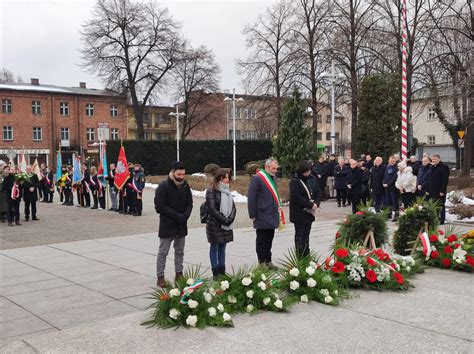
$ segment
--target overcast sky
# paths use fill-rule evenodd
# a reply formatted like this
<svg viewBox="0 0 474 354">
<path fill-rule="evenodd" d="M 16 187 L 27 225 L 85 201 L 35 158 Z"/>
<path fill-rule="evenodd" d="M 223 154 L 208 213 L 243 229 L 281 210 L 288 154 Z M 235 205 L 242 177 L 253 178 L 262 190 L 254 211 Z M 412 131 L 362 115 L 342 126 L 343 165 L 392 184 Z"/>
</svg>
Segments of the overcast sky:
<svg viewBox="0 0 474 354">
<path fill-rule="evenodd" d="M 31 77 L 40 78 L 40 83 L 67 86 L 78 86 L 79 81 L 85 81 L 89 87 L 100 88 L 104 87 L 99 80 L 79 67 L 80 61 L 79 53 L 80 43 L 79 31 L 83 22 L 91 16 L 91 11 L 95 1 L 85 0 L 0 0 L 0 57 L 1 67 L 7 68 L 28 83 Z M 241 32 L 244 26 L 255 21 L 257 17 L 274 0 L 256 0 L 246 1 L 226 0 L 198 1 L 171 0 L 156 2 L 167 7 L 174 18 L 181 23 L 183 35 L 190 40 L 193 46 L 204 45 L 212 49 L 222 70 L 221 79 L 221 89 L 231 89 L 236 86 L 237 91 L 243 91 L 235 66 L 235 59 L 245 57 L 245 39 Z"/>
</svg>

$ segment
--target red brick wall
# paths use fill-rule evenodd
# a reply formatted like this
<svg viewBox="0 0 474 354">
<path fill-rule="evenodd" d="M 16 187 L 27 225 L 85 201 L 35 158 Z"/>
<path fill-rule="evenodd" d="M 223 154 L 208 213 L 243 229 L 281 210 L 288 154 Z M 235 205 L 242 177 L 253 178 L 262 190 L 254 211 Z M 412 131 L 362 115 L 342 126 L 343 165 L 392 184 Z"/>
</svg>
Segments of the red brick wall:
<svg viewBox="0 0 474 354">
<path fill-rule="evenodd" d="M 200 105 L 200 109 L 212 112 L 209 120 L 203 122 L 194 128 L 187 137 L 188 140 L 221 140 L 226 139 L 227 135 L 227 130 L 231 128 L 226 128 L 226 112 L 227 102 L 224 102 L 225 94 L 209 94 L 204 103 Z"/>
</svg>

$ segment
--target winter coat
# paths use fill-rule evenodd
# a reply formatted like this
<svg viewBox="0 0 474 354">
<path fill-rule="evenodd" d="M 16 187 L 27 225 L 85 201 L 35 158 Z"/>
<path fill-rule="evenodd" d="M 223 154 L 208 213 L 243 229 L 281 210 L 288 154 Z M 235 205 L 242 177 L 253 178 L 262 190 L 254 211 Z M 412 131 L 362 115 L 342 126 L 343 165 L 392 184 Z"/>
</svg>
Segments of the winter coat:
<svg viewBox="0 0 474 354">
<path fill-rule="evenodd" d="M 368 169 L 362 171 L 362 194 L 364 194 L 368 192 L 369 188 L 369 184 L 371 176 L 371 175 Z"/>
<path fill-rule="evenodd" d="M 11 195 L 12 191 L 15 181 L 15 176 L 12 174 L 8 174 L 4 179 L 2 185 L 2 190 L 5 194 L 6 200 L 11 200 Z M 21 192 L 22 188 L 18 188 L 20 189 L 20 199 L 21 197 Z"/>
<path fill-rule="evenodd" d="M 229 217 L 225 217 L 220 211 L 221 195 L 220 191 L 212 189 L 207 189 L 206 194 L 206 200 L 209 214 L 206 226 L 206 230 L 207 238 L 209 243 L 219 243 L 219 244 L 231 242 L 233 241 L 233 230 L 224 230 L 221 225 L 229 226 L 234 222 L 236 215 L 236 207 L 234 202 L 233 204 L 232 211 Z"/>
<path fill-rule="evenodd" d="M 449 179 L 450 171 L 448 166 L 441 162 L 437 165 L 432 165 L 428 173 L 428 177 L 427 190 L 429 197 L 434 198 L 440 198 L 440 193 L 447 194 L 447 187 Z"/>
<path fill-rule="evenodd" d="M 371 161 L 367 161 L 363 162 L 364 168 L 365 166 L 367 170 L 370 170 L 374 165 L 373 160 L 369 160 Z"/>
<path fill-rule="evenodd" d="M 133 177 L 133 182 L 138 190 L 141 192 L 142 192 L 145 186 L 145 176 L 143 172 L 141 171 L 137 171 L 139 172 L 134 172 Z"/>
<path fill-rule="evenodd" d="M 333 177 L 334 175 L 334 170 L 337 165 L 337 164 L 336 160 L 329 160 L 328 164 L 327 162 L 328 168 L 327 176 L 329 177 L 329 176 Z"/>
<path fill-rule="evenodd" d="M 32 174 L 30 178 L 30 182 L 26 181 L 25 180 L 22 186 L 23 192 L 23 200 L 32 202 L 38 200 L 38 196 L 39 180 L 36 174 Z M 32 186 L 34 188 L 33 192 L 29 191 Z"/>
<path fill-rule="evenodd" d="M 349 168 L 345 167 L 345 166 L 341 169 L 342 168 L 338 165 L 337 165 L 334 170 L 335 182 L 335 188 L 338 189 L 347 189 L 347 177 L 349 173 Z"/>
<path fill-rule="evenodd" d="M 5 177 L 1 174 L 0 175 L 0 213 L 4 213 L 7 211 L 6 194 L 3 190 L 3 185 Z M 2 170 L 1 172 L 3 172 Z"/>
<path fill-rule="evenodd" d="M 421 162 L 419 161 L 414 162 L 414 163 L 409 160 L 408 162 L 407 160 L 407 165 L 411 167 L 413 175 L 417 176 L 418 175 L 421 164 Z"/>
<path fill-rule="evenodd" d="M 387 165 L 385 169 L 383 180 L 383 184 L 387 184 L 388 185 L 385 189 L 385 190 L 390 191 L 395 191 L 396 189 L 395 184 L 398 176 L 397 175 L 398 169 L 397 165 Z"/>
<path fill-rule="evenodd" d="M 274 199 L 272 194 L 263 181 L 258 175 L 255 175 L 250 182 L 248 193 L 248 211 L 250 219 L 255 219 L 254 226 L 255 229 L 276 229 L 279 225 L 279 206 Z"/>
<path fill-rule="evenodd" d="M 362 170 L 358 167 L 354 168 L 350 168 L 349 173 L 347 179 L 347 185 L 351 185 L 350 191 L 351 189 L 352 194 L 356 195 L 358 194 L 362 194 L 362 182 L 363 174 Z"/>
<path fill-rule="evenodd" d="M 112 190 L 112 188 L 116 189 L 115 182 L 115 169 L 111 170 L 110 170 L 107 177 L 106 178 L 109 184 L 109 186 Z"/>
<path fill-rule="evenodd" d="M 159 231 L 158 237 L 162 238 L 181 237 L 186 236 L 188 232 L 187 227 L 187 221 L 191 214 L 193 206 L 193 201 L 191 189 L 185 180 L 179 189 L 170 177 L 161 182 L 156 190 L 154 201 L 155 209 L 160 216 Z"/>
<path fill-rule="evenodd" d="M 398 189 L 403 193 L 412 193 L 416 192 L 416 188 L 417 184 L 416 185 L 417 178 L 413 173 L 411 167 L 407 167 L 402 171 L 398 171 L 397 176 L 396 184 L 395 184 L 397 189 Z"/>
<path fill-rule="evenodd" d="M 326 162 L 322 162 L 324 163 L 319 163 L 315 166 L 313 168 L 313 175 L 317 178 L 318 182 L 320 188 L 323 189 L 325 188 L 327 181 L 329 164 Z"/>
<path fill-rule="evenodd" d="M 428 183 L 428 175 L 431 165 L 422 166 L 424 165 L 420 166 L 420 167 L 418 171 L 417 182 L 417 186 L 421 186 L 421 192 L 426 192 L 427 187 Z"/>
<path fill-rule="evenodd" d="M 310 179 L 316 179 L 312 176 L 305 181 L 303 181 L 299 175 L 295 174 L 291 180 L 289 185 L 290 193 L 290 202 L 289 206 L 290 218 L 290 222 L 297 224 L 311 224 L 315 219 L 313 215 L 305 211 L 304 209 L 311 209 L 314 204 L 320 205 L 320 195 L 319 188 L 312 189 Z M 303 186 L 302 182 L 305 184 L 310 194 L 312 202 L 310 201 L 307 190 Z"/>
<path fill-rule="evenodd" d="M 382 164 L 383 165 L 377 166 L 373 166 L 371 170 L 371 181 L 370 183 L 372 191 L 375 194 L 380 195 L 385 193 L 385 190 L 383 186 L 383 182 L 386 166 Z"/>
</svg>

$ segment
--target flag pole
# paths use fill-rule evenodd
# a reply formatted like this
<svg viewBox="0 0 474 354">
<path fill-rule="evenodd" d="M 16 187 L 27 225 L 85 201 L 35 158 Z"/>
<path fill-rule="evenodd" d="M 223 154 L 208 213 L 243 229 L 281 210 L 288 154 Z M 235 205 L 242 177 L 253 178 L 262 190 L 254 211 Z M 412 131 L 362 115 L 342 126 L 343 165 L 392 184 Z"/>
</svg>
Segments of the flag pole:
<svg viewBox="0 0 474 354">
<path fill-rule="evenodd" d="M 401 156 L 402 160 L 406 159 L 408 154 L 408 122 L 407 99 L 407 59 L 408 55 L 407 40 L 407 36 L 408 32 L 407 27 L 407 0 L 402 0 L 402 6 L 401 10 L 402 24 L 401 34 L 402 38 L 402 105 L 401 109 L 402 113 L 401 118 L 402 122 L 401 127 Z"/>
</svg>

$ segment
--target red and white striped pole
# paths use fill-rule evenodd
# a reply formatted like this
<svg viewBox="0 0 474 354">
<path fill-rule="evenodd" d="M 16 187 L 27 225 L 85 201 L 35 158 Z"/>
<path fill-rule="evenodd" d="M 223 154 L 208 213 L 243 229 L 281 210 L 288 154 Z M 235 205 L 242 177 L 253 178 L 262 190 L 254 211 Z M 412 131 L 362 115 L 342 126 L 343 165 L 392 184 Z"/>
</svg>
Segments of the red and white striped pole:
<svg viewBox="0 0 474 354">
<path fill-rule="evenodd" d="M 407 49 L 407 4 L 406 0 L 402 0 L 401 3 L 402 7 L 401 11 L 402 21 L 402 63 L 402 118 L 401 141 L 401 160 L 407 158 L 408 148 L 408 122 L 407 99 L 407 58 L 408 54 Z"/>
</svg>

